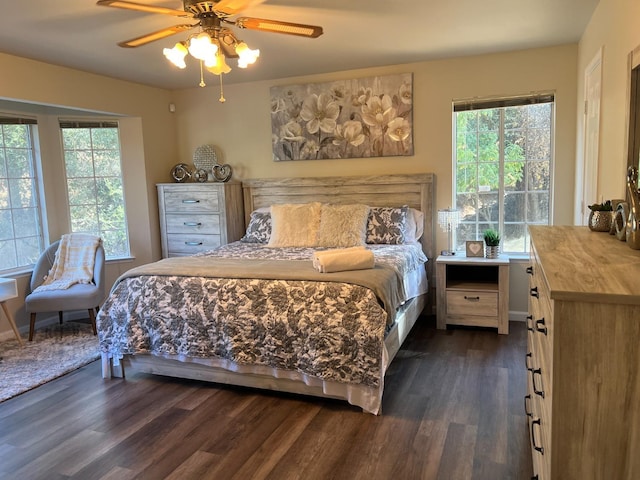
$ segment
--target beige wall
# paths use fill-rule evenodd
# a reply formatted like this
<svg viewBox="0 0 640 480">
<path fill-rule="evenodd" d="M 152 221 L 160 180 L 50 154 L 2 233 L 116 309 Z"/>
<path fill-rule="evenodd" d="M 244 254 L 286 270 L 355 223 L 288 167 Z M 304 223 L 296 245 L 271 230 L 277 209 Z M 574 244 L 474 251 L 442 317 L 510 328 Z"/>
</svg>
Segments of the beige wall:
<svg viewBox="0 0 640 480">
<path fill-rule="evenodd" d="M 628 82 L 627 59 L 630 52 L 640 44 L 640 3 L 636 0 L 600 0 L 579 44 L 578 57 L 578 98 L 582 100 L 584 96 L 584 70 L 602 47 L 602 85 L 597 198 L 625 198 L 625 187 L 627 156 L 626 150 L 628 99 L 627 94 Z M 578 155 L 582 155 L 583 135 L 583 115 L 578 111 L 577 118 L 577 137 Z M 594 199 L 583 199 L 588 203 L 593 203 Z"/>
<path fill-rule="evenodd" d="M 221 161 L 232 165 L 235 179 L 263 177 L 316 176 L 431 172 L 437 176 L 436 208 L 446 208 L 451 204 L 452 100 L 461 98 L 525 94 L 530 92 L 554 90 L 556 94 L 556 150 L 554 202 L 554 223 L 570 223 L 576 138 L 575 130 L 577 45 L 548 48 L 333 73 L 329 74 L 225 86 L 226 104 L 218 103 L 219 90 L 214 81 L 210 87 L 170 92 L 11 56 L 0 54 L 0 69 L 3 73 L 0 89 L 0 98 L 130 116 L 131 140 L 123 139 L 128 145 L 126 196 L 135 262 L 109 265 L 108 276 L 111 281 L 120 273 L 133 265 L 160 258 L 155 183 L 169 181 L 170 167 L 179 162 L 192 163 L 193 153 L 201 144 L 216 144 L 222 151 Z M 405 72 L 414 72 L 414 156 L 404 157 L 294 162 L 273 162 L 271 155 L 270 104 L 269 88 L 274 85 L 320 82 Z M 526 311 L 526 296 L 512 293 L 523 291 L 516 274 L 512 279 L 511 310 Z M 8 302 L 21 327 L 27 324 L 21 298 Z M 436 251 L 445 248 L 447 240 L 445 233 L 438 231 Z M 0 321 L 0 336 L 10 331 L 3 317 Z M 28 276 L 20 278 L 20 294 L 24 296 Z M 135 142 L 135 129 L 143 132 L 143 144 Z M 167 110 L 171 101 L 177 106 L 173 115 Z M 46 189 L 58 191 L 49 181 Z"/>
<path fill-rule="evenodd" d="M 15 101 L 24 102 L 23 111 L 33 114 L 38 112 L 43 167 L 44 191 L 50 222 L 47 227 L 51 239 L 55 240 L 66 231 L 68 223 L 64 195 L 64 182 L 62 157 L 59 147 L 59 131 L 54 107 L 64 106 L 68 109 L 116 114 L 129 117 L 121 122 L 121 134 L 125 195 L 128 207 L 129 232 L 134 260 L 126 262 L 111 262 L 107 268 L 107 278 L 110 284 L 122 272 L 133 266 L 160 258 L 160 249 L 155 182 L 165 181 L 167 168 L 176 158 L 176 132 L 174 118 L 168 111 L 171 92 L 60 67 L 0 53 L 0 99 L 12 102 L 0 101 L 0 111 L 17 112 Z M 30 272 L 17 276 L 20 297 L 7 303 L 19 326 L 24 327 L 29 324 L 23 305 Z M 9 326 L 4 316 L 0 314 L 0 336 L 11 335 Z M 31 104 L 41 104 L 51 107 L 44 110 Z M 68 110 L 63 117 L 71 116 Z"/>
<path fill-rule="evenodd" d="M 577 45 L 557 47 L 392 66 L 265 82 L 225 86 L 225 104 L 217 102 L 219 92 L 217 86 L 184 90 L 174 93 L 176 110 L 180 161 L 191 162 L 195 147 L 204 144 L 216 144 L 224 154 L 223 160 L 234 168 L 235 177 L 241 179 L 261 177 L 316 176 L 432 172 L 437 178 L 436 208 L 446 208 L 452 204 L 451 176 L 452 163 L 452 100 L 460 98 L 524 94 L 537 91 L 552 90 L 556 93 L 556 117 L 554 219 L 555 224 L 571 224 L 574 182 Z M 270 104 L 269 88 L 274 85 L 309 83 L 398 73 L 413 72 L 414 104 L 414 157 L 405 157 L 285 162 L 272 162 L 271 151 Z M 513 267 L 511 311 L 527 311 L 526 278 L 523 268 Z M 437 229 L 437 252 L 446 247 L 446 234 Z"/>
</svg>

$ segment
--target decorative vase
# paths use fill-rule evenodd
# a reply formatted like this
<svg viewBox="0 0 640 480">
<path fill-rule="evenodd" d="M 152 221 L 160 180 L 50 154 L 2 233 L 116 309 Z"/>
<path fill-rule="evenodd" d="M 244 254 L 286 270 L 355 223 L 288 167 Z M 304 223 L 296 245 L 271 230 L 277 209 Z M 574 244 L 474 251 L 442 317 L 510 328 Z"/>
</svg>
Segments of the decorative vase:
<svg viewBox="0 0 640 480">
<path fill-rule="evenodd" d="M 499 245 L 492 246 L 488 245 L 486 245 L 485 252 L 485 257 L 489 259 L 494 259 L 498 258 L 499 254 Z"/>
<path fill-rule="evenodd" d="M 629 247 L 633 249 L 640 249 L 640 229 L 639 225 L 640 205 L 640 195 L 637 188 L 638 172 L 636 167 L 632 166 L 628 168 L 627 181 L 627 187 L 629 198 L 629 212 L 626 227 L 626 241 Z"/>
<path fill-rule="evenodd" d="M 591 211 L 589 216 L 588 223 L 589 229 L 593 231 L 602 232 L 609 232 L 611 228 L 612 224 L 612 211 Z"/>
</svg>

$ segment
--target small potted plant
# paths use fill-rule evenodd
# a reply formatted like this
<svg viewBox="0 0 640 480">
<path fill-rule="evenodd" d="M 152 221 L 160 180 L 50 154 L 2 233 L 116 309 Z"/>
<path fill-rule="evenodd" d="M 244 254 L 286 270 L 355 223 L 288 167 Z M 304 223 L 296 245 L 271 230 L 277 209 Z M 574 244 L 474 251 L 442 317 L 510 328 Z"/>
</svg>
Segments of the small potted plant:
<svg viewBox="0 0 640 480">
<path fill-rule="evenodd" d="M 484 241 L 486 245 L 485 254 L 486 258 L 490 258 L 493 259 L 498 257 L 499 251 L 499 246 L 501 238 L 499 232 L 494 229 L 488 229 L 483 232 Z"/>
<path fill-rule="evenodd" d="M 613 210 L 612 202 L 608 199 L 606 202 L 593 204 L 588 206 L 591 212 L 589 216 L 588 223 L 589 229 L 593 231 L 604 232 L 609 232 L 612 226 Z"/>
</svg>

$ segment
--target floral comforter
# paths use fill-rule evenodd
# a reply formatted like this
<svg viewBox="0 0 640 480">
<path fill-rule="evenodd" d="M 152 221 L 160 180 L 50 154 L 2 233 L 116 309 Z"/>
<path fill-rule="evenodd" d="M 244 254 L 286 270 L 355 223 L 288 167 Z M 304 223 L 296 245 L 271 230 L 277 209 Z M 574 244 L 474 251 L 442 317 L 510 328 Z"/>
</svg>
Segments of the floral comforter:
<svg viewBox="0 0 640 480">
<path fill-rule="evenodd" d="M 328 381 L 379 387 L 381 382 L 384 338 L 387 315 L 372 290 L 356 285 L 330 282 L 224 278 L 154 275 L 141 275 L 118 281 L 96 317 L 101 350 L 114 358 L 120 358 L 125 354 L 147 353 L 173 357 L 215 357 L 246 365 L 258 365 L 296 371 Z M 300 248 L 269 248 L 263 245 L 235 243 L 202 254 L 210 257 L 309 260 L 314 249 Z M 388 265 L 400 274 L 416 268 L 422 268 L 426 259 L 418 246 L 370 245 L 378 264 Z"/>
</svg>

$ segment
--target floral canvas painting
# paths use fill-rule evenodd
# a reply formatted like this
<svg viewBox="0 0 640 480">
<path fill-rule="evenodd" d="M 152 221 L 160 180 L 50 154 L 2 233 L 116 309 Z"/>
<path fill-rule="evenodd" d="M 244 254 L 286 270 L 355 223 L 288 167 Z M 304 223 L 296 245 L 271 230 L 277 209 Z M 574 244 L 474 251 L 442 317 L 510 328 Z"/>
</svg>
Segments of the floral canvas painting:
<svg viewBox="0 0 640 480">
<path fill-rule="evenodd" d="M 275 161 L 334 159 L 413 155 L 412 114 L 412 73 L 373 77 L 324 83 L 271 87 L 271 106 L 273 157 Z"/>
</svg>

